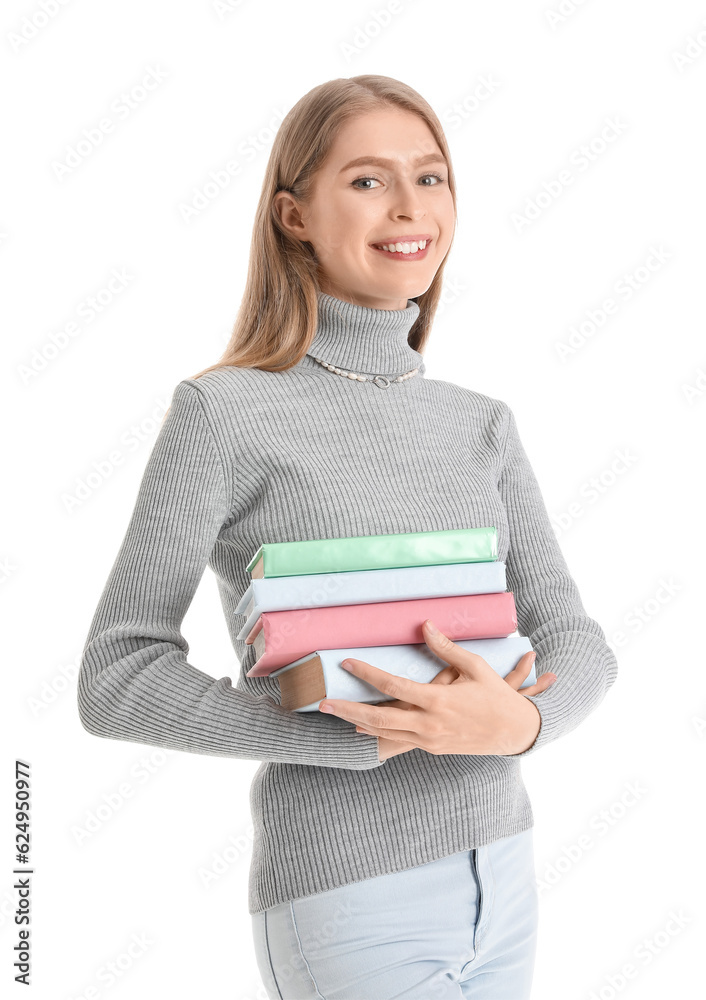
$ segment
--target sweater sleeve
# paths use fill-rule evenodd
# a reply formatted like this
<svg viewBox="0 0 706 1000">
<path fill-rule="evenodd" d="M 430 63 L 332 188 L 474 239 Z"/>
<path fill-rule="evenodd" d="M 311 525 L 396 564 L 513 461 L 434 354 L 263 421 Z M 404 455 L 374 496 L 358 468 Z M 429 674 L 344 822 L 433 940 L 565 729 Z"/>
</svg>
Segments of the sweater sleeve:
<svg viewBox="0 0 706 1000">
<path fill-rule="evenodd" d="M 601 702 L 617 677 L 617 662 L 600 625 L 586 614 L 576 585 L 569 571 L 554 531 L 537 481 L 519 436 L 513 412 L 507 406 L 502 423 L 501 444 L 503 458 L 498 486 L 509 522 L 509 548 L 506 563 L 508 589 L 515 594 L 519 633 L 528 637 L 537 655 L 535 666 L 537 677 L 546 672 L 553 672 L 558 679 L 547 689 L 529 698 L 542 716 L 540 730 L 533 744 L 515 757 L 524 757 L 577 727 Z"/>
<path fill-rule="evenodd" d="M 232 686 L 230 677 L 213 678 L 187 661 L 189 649 L 180 627 L 207 565 L 213 547 L 223 525 L 230 520 L 232 506 L 226 471 L 199 387 L 190 379 L 176 385 L 169 409 L 145 467 L 131 519 L 93 617 L 82 654 L 77 687 L 79 717 L 84 728 L 93 735 L 209 755 L 362 770 L 380 766 L 377 737 L 358 733 L 347 721 L 320 713 L 294 713 L 277 704 L 269 695 L 254 696 Z"/>
</svg>

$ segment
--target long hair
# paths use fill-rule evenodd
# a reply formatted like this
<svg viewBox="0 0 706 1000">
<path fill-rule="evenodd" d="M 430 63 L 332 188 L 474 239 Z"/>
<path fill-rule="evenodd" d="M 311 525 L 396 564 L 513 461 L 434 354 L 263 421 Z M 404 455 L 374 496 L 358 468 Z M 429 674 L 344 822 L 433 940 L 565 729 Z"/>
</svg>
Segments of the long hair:
<svg viewBox="0 0 706 1000">
<path fill-rule="evenodd" d="M 449 190 L 456 210 L 456 191 L 449 150 L 441 124 L 431 106 L 412 87 L 387 76 L 368 74 L 348 78 L 336 78 L 311 89 L 289 111 L 277 131 L 269 157 L 253 228 L 245 290 L 230 339 L 219 361 L 191 377 L 195 378 L 225 365 L 281 372 L 297 364 L 308 351 L 317 329 L 317 259 L 313 245 L 291 237 L 282 226 L 273 202 L 276 191 L 287 190 L 305 204 L 316 172 L 324 162 L 340 129 L 352 118 L 390 106 L 417 114 L 426 122 L 447 161 Z M 428 289 L 415 299 L 421 309 L 407 339 L 412 348 L 421 352 L 428 337 L 441 291 L 447 253 Z"/>
</svg>

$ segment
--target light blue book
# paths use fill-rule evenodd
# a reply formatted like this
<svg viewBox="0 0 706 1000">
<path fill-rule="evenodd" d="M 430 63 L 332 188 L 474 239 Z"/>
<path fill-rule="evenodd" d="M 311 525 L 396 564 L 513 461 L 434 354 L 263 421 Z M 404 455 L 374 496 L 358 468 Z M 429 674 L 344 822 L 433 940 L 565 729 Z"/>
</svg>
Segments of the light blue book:
<svg viewBox="0 0 706 1000">
<path fill-rule="evenodd" d="M 429 597 L 444 597 L 488 593 L 506 592 L 505 562 L 499 561 L 481 562 L 434 565 L 253 579 L 237 606 L 235 613 L 247 615 L 246 621 L 236 638 L 243 639 L 248 636 L 262 612 L 419 599 Z"/>
<path fill-rule="evenodd" d="M 316 650 L 269 674 L 279 680 L 282 707 L 299 712 L 316 711 L 323 698 L 341 699 L 366 703 L 378 703 L 394 699 L 360 678 L 344 670 L 340 665 L 343 659 L 350 657 L 362 660 L 390 673 L 428 684 L 447 664 L 434 654 L 426 644 L 373 646 Z M 533 649 L 527 636 L 512 635 L 507 637 L 457 641 L 456 645 L 481 655 L 495 671 L 504 677 L 516 666 L 522 656 Z M 520 690 L 537 682 L 534 663 Z"/>
</svg>

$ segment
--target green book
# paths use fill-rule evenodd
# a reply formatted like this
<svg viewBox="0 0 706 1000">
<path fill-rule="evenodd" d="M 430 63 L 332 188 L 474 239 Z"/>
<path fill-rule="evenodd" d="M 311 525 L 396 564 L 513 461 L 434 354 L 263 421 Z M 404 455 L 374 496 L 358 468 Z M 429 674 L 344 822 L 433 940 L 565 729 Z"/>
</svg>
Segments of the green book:
<svg viewBox="0 0 706 1000">
<path fill-rule="evenodd" d="M 246 568 L 254 579 L 313 574 L 490 561 L 497 561 L 497 530 L 495 526 L 473 528 L 389 534 L 286 542 L 264 543 L 256 552 Z"/>
</svg>

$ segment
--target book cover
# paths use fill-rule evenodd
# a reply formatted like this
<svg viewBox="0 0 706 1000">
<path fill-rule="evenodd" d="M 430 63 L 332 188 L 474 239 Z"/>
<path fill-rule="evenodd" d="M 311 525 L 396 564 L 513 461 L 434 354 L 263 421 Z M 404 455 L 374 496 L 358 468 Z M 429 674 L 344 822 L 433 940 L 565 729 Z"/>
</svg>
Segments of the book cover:
<svg viewBox="0 0 706 1000">
<path fill-rule="evenodd" d="M 482 561 L 493 561 L 497 559 L 497 530 L 495 526 L 424 532 L 416 532 L 284 542 L 265 543 L 261 545 L 246 567 L 253 579 L 388 568 Z"/>
<path fill-rule="evenodd" d="M 257 660 L 245 676 L 264 676 L 316 649 L 347 646 L 411 644 L 423 641 L 422 622 L 429 617 L 444 634 L 454 641 L 462 639 L 506 637 L 518 628 L 513 592 L 491 594 L 461 595 L 437 598 L 268 612 L 262 614 L 246 641 L 255 646 Z"/>
<path fill-rule="evenodd" d="M 237 637 L 242 640 L 249 636 L 262 612 L 329 606 L 350 605 L 471 594 L 504 592 L 507 588 L 505 562 L 495 561 L 358 571 L 252 580 L 235 611 L 247 617 Z"/>
<path fill-rule="evenodd" d="M 446 664 L 424 644 L 367 647 L 354 647 L 317 650 L 273 672 L 279 683 L 282 707 L 299 712 L 318 711 L 318 706 L 324 698 L 341 699 L 373 704 L 394 700 L 367 682 L 341 668 L 341 661 L 348 657 L 360 659 L 392 674 L 422 683 L 429 683 Z M 523 636 L 458 641 L 458 646 L 481 655 L 500 676 L 505 677 L 517 664 L 523 655 L 533 649 L 529 639 Z M 520 690 L 537 682 L 534 663 Z"/>
</svg>

